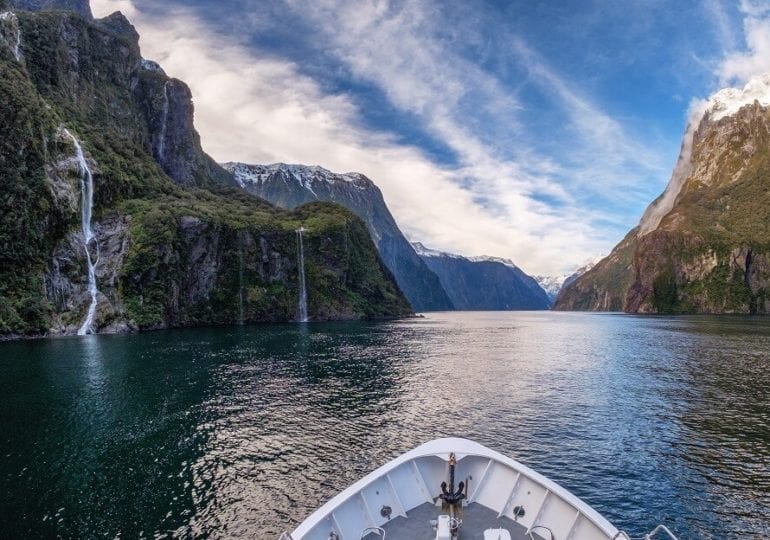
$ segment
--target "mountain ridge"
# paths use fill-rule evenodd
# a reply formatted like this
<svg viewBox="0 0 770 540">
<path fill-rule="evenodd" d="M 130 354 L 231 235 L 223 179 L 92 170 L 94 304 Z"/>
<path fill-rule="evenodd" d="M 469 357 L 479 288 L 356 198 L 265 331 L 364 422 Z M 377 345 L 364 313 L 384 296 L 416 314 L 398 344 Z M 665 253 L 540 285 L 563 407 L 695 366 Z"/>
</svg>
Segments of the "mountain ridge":
<svg viewBox="0 0 770 540">
<path fill-rule="evenodd" d="M 510 260 L 497 257 L 484 256 L 476 257 L 466 257 L 459 255 L 430 249 L 420 242 L 414 242 L 415 249 L 428 266 L 438 275 L 456 308 L 460 310 L 541 310 L 550 309 L 551 299 L 535 278 L 526 274 Z"/>
</svg>

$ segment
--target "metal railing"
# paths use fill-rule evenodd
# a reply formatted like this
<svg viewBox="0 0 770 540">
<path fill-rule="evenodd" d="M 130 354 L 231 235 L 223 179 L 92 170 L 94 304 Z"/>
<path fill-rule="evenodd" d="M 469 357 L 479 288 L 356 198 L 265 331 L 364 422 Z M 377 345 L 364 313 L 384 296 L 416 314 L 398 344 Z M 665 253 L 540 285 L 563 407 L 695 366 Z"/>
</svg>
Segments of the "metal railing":
<svg viewBox="0 0 770 540">
<path fill-rule="evenodd" d="M 379 527 L 368 527 L 362 531 L 360 539 L 363 540 L 370 534 L 375 534 L 379 536 L 383 540 L 385 539 L 386 534 L 385 530 Z"/>
<path fill-rule="evenodd" d="M 540 530 L 547 531 L 549 537 L 544 540 L 554 540 L 553 532 L 550 528 L 540 525 L 536 525 L 531 527 L 527 530 L 527 534 L 531 540 L 536 540 L 533 535 L 536 534 L 540 537 L 545 538 L 540 532 L 533 532 L 536 530 Z"/>
<path fill-rule="evenodd" d="M 664 533 L 672 540 L 678 540 L 677 536 L 663 524 L 658 524 L 652 531 L 648 533 L 643 536 L 637 537 L 632 537 L 624 531 L 620 531 L 614 536 L 612 540 L 624 539 L 627 540 L 653 540 L 660 533 Z"/>
</svg>

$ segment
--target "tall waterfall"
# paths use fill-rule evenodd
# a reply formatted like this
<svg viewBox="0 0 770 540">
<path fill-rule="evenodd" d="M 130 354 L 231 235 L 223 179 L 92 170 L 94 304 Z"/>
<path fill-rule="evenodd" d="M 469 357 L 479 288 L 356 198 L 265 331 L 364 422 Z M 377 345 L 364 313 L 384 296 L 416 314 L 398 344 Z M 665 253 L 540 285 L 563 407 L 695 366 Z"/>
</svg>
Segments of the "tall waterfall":
<svg viewBox="0 0 770 540">
<path fill-rule="evenodd" d="M 159 141 L 157 149 L 158 153 L 158 159 L 161 164 L 161 166 L 164 159 L 165 151 L 165 139 L 169 106 L 168 91 L 168 82 L 165 82 L 163 89 L 162 123 L 159 137 Z"/>
<path fill-rule="evenodd" d="M 18 20 L 17 16 L 12 12 L 8 11 L 6 12 L 0 13 L 0 21 L 10 21 L 14 26 L 15 24 L 16 34 L 15 43 L 13 47 L 13 54 L 17 62 L 20 61 L 21 55 L 20 47 L 21 43 L 21 31 Z"/>
<path fill-rule="evenodd" d="M 298 240 L 298 255 L 299 277 L 299 283 L 300 287 L 298 309 L 299 307 L 298 322 L 308 322 L 307 297 L 304 262 L 303 234 L 306 230 L 302 226 L 296 231 Z"/>
<path fill-rule="evenodd" d="M 97 261 L 92 260 L 89 245 L 95 237 L 91 228 L 91 220 L 93 204 L 93 177 L 84 156 L 82 148 L 79 142 L 68 130 L 64 128 L 63 133 L 70 138 L 76 149 L 76 157 L 81 189 L 81 225 L 88 270 L 88 291 L 91 297 L 91 301 L 84 321 L 78 331 L 78 336 L 94 332 L 92 327 L 96 309 L 98 292 L 95 273 L 95 266 L 98 261 L 98 243 L 97 247 Z"/>
</svg>

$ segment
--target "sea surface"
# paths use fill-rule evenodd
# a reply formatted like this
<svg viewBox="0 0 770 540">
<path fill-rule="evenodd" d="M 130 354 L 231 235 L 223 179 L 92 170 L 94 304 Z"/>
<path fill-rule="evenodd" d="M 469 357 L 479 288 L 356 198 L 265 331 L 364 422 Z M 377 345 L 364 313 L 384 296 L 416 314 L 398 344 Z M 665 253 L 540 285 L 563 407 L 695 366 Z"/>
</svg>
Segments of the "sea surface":
<svg viewBox="0 0 770 540">
<path fill-rule="evenodd" d="M 683 539 L 770 538 L 770 317 L 664 317 L 536 312 L 432 313 L 423 318 L 383 323 L 318 323 L 179 330 L 127 335 L 50 339 L 0 344 L 0 538 L 186 537 L 275 539 L 331 496 L 371 470 L 422 442 L 444 435 L 472 438 L 545 474 L 588 502 L 618 527 L 637 535 L 663 522 Z"/>
</svg>

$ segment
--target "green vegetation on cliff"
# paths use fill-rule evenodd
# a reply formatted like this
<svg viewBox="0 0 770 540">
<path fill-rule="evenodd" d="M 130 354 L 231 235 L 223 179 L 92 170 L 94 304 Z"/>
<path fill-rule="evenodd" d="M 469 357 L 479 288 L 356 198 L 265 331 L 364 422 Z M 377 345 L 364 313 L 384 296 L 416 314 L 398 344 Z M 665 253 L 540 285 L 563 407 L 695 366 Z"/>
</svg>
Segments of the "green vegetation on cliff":
<svg viewBox="0 0 770 540">
<path fill-rule="evenodd" d="M 0 39 L 0 121 L 4 127 L 0 140 L 0 201 L 0 334 L 38 334 L 48 332 L 71 332 L 81 321 L 87 305 L 85 256 L 80 231 L 80 182 L 72 145 L 60 132 L 65 127 L 79 139 L 94 177 L 94 216 L 97 284 L 100 292 L 96 326 L 111 330 L 258 321 L 287 321 L 296 318 L 298 287 L 295 231 L 301 224 L 307 228 L 305 253 L 311 319 L 379 318 L 407 315 L 412 311 L 387 270 L 382 265 L 363 223 L 353 214 L 334 204 L 310 204 L 289 213 L 235 188 L 231 177 L 203 152 L 192 124 L 192 104 L 187 86 L 141 64 L 136 32 L 120 15 L 95 23 L 68 12 L 18 13 L 22 39 L 20 62 Z M 160 123 L 164 126 L 165 159 L 159 160 Z"/>
<path fill-rule="evenodd" d="M 0 333 L 42 331 L 46 326 L 47 306 L 40 294 L 42 287 L 42 271 L 55 240 L 67 227 L 66 218 L 55 203 L 53 195 L 46 181 L 45 168 L 47 149 L 44 135 L 52 132 L 56 122 L 54 115 L 46 109 L 45 104 L 8 49 L 0 47 L 0 117 L 3 127 L 0 139 L 0 197 L 2 208 L 0 215 Z"/>
</svg>

